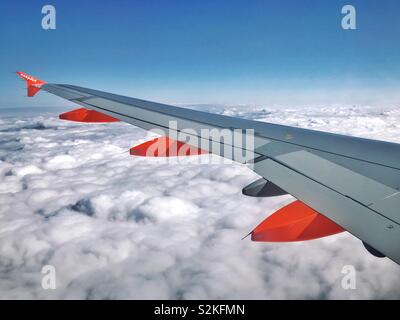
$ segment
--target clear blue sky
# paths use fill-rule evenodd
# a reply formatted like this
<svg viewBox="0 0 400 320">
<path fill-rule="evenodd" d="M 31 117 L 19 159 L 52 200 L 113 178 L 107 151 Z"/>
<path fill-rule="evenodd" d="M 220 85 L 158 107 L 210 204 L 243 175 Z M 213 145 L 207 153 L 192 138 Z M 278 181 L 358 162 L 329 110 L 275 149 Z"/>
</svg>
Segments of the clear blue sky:
<svg viewBox="0 0 400 320">
<path fill-rule="evenodd" d="M 285 0 L 239 1 L 201 0 L 117 1 L 93 0 L 69 1 L 1 0 L 0 5 L 0 88 L 0 107 L 12 107 L 40 105 L 66 105 L 62 100 L 43 93 L 31 100 L 24 98 L 23 84 L 11 72 L 21 70 L 49 82 L 74 84 L 169 103 L 211 103 L 281 105 L 332 103 L 399 103 L 400 65 L 400 1 L 396 0 Z M 357 10 L 357 31 L 346 31 L 341 28 L 341 7 L 346 4 L 353 4 Z M 47 32 L 41 28 L 41 9 L 44 4 L 53 4 L 57 11 L 57 30 Z"/>
</svg>

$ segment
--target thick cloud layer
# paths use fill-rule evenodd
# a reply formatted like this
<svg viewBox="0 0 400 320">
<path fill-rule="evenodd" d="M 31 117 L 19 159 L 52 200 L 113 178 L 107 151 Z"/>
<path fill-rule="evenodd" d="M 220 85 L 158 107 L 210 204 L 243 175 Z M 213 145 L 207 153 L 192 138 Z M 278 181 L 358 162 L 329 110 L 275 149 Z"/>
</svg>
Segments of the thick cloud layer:
<svg viewBox="0 0 400 320">
<path fill-rule="evenodd" d="M 33 116 L 2 111 L 0 121 L 0 298 L 40 298 L 83 299 L 109 298 L 136 299 L 164 298 L 197 299 L 220 298 L 229 299 L 324 298 L 328 299 L 349 298 L 400 298 L 400 267 L 387 259 L 378 259 L 367 253 L 359 240 L 346 233 L 310 242 L 286 244 L 254 243 L 248 238 L 240 240 L 261 221 L 277 209 L 293 200 L 290 196 L 263 199 L 241 196 L 241 188 L 259 177 L 243 165 L 200 165 L 194 156 L 175 163 L 158 158 L 129 157 L 128 148 L 155 136 L 125 123 L 105 124 L 79 124 L 60 121 L 55 115 L 39 111 Z M 366 107 L 307 108 L 299 110 L 240 107 L 212 107 L 213 111 L 260 120 L 400 142 L 400 111 L 396 109 L 376 110 Z M 43 265 L 52 265 L 56 268 L 57 290 L 44 290 L 41 286 Z M 353 265 L 357 271 L 356 290 L 344 290 L 341 285 L 344 265 Z"/>
</svg>

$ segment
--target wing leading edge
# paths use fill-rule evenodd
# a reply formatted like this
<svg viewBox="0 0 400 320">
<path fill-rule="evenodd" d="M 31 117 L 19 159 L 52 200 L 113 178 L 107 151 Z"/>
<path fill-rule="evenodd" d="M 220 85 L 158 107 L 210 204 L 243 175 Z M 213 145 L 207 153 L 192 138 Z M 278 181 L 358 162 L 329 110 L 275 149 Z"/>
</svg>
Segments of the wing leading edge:
<svg viewBox="0 0 400 320">
<path fill-rule="evenodd" d="M 167 134 L 171 132 L 170 121 L 176 122 L 175 133 L 191 129 L 190 134 L 202 140 L 201 130 L 223 129 L 232 131 L 249 129 L 254 130 L 254 147 L 235 145 L 235 141 L 223 141 L 211 138 L 201 145 L 202 149 L 213 152 L 212 144 L 229 145 L 234 149 L 239 148 L 248 151 L 245 158 L 235 158 L 234 153 L 220 155 L 244 163 L 253 163 L 253 170 L 261 176 L 283 190 L 292 195 L 348 231 L 371 247 L 400 264 L 400 191 L 400 144 L 346 136 L 243 119 L 171 106 L 76 86 L 59 84 L 50 84 L 41 82 L 39 88 L 78 104 L 83 107 L 148 130 L 163 129 Z M 245 140 L 245 132 L 241 140 Z M 35 78 L 28 76 L 30 81 Z"/>
</svg>

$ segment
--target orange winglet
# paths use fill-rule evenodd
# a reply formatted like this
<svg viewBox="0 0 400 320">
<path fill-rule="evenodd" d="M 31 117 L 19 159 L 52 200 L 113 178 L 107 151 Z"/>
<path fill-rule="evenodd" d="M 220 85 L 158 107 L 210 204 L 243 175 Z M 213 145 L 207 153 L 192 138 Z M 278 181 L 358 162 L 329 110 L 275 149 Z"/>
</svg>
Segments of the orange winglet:
<svg viewBox="0 0 400 320">
<path fill-rule="evenodd" d="M 33 97 L 41 88 L 46 82 L 43 81 L 27 74 L 23 72 L 17 71 L 16 73 L 24 80 L 26 81 L 27 85 L 27 93 L 28 97 Z"/>
<path fill-rule="evenodd" d="M 80 122 L 95 123 L 104 122 L 102 123 L 115 122 L 120 121 L 120 120 L 94 110 L 90 110 L 83 108 L 79 108 L 59 115 L 59 118 L 63 120 L 73 121 Z"/>
<path fill-rule="evenodd" d="M 129 154 L 137 156 L 160 157 L 185 156 L 206 154 L 209 152 L 179 141 L 176 141 L 168 137 L 160 137 L 146 142 L 131 148 Z"/>
<path fill-rule="evenodd" d="M 343 228 L 324 216 L 300 201 L 297 200 L 280 209 L 267 218 L 252 231 L 251 236 L 252 241 L 269 242 L 288 242 L 310 240 L 324 237 L 346 231 Z"/>
</svg>

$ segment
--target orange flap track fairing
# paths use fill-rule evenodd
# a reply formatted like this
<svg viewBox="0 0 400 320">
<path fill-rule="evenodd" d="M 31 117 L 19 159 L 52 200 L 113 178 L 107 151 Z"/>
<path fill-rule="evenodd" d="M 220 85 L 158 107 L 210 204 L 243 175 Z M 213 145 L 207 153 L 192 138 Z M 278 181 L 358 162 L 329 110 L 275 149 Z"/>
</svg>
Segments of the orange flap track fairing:
<svg viewBox="0 0 400 320">
<path fill-rule="evenodd" d="M 59 117 L 60 119 L 65 120 L 78 122 L 95 123 L 103 123 L 116 122 L 120 121 L 120 120 L 107 115 L 96 111 L 83 108 L 79 108 L 71 111 L 60 114 Z"/>
<path fill-rule="evenodd" d="M 187 156 L 196 155 L 206 154 L 209 152 L 190 145 L 183 142 L 174 140 L 168 137 L 160 137 L 146 142 L 131 148 L 129 154 L 137 156 L 160 157 Z"/>
<path fill-rule="evenodd" d="M 345 231 L 344 229 L 331 220 L 306 205 L 300 201 L 297 200 L 280 209 L 267 218 L 254 229 L 251 233 L 251 237 L 252 241 L 267 242 L 287 242 L 302 241 L 316 239 L 339 233 Z"/>
</svg>

